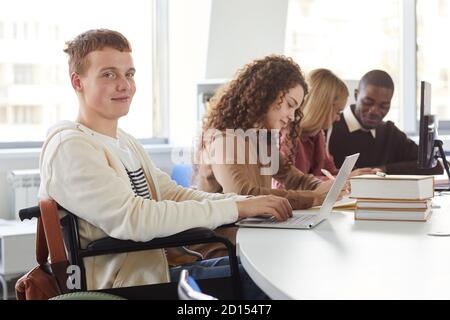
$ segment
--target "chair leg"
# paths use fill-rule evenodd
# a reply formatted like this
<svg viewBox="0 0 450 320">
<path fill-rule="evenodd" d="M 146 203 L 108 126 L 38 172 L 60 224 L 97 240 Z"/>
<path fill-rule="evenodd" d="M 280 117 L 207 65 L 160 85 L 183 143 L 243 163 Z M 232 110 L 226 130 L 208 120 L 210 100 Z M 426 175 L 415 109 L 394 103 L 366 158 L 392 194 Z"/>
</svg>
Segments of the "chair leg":
<svg viewBox="0 0 450 320">
<path fill-rule="evenodd" d="M 241 279 L 239 271 L 238 263 L 236 253 L 236 249 L 234 245 L 228 241 L 219 241 L 221 242 L 226 246 L 228 251 L 229 257 L 229 262 L 231 274 L 233 291 L 234 294 L 236 299 L 242 299 L 242 292 Z"/>
</svg>

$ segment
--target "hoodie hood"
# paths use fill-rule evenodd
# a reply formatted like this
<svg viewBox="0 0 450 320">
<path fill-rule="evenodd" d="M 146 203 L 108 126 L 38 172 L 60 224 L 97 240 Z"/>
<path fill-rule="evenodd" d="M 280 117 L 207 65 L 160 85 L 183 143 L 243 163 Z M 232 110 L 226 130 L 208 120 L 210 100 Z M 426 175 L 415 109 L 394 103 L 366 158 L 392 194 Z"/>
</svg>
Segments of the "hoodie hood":
<svg viewBox="0 0 450 320">
<path fill-rule="evenodd" d="M 42 164 L 43 154 L 44 156 L 46 150 L 49 143 L 54 137 L 54 136 L 63 131 L 68 130 L 73 130 L 80 131 L 78 124 L 72 121 L 65 120 L 57 123 L 52 126 L 48 129 L 47 134 L 46 140 L 45 140 L 41 150 L 40 161 L 40 167 L 41 169 Z"/>
<path fill-rule="evenodd" d="M 65 130 L 79 130 L 78 126 L 80 125 L 76 122 L 65 120 L 57 123 L 50 127 L 47 131 L 47 138 L 46 142 L 50 140 L 56 134 Z"/>
</svg>

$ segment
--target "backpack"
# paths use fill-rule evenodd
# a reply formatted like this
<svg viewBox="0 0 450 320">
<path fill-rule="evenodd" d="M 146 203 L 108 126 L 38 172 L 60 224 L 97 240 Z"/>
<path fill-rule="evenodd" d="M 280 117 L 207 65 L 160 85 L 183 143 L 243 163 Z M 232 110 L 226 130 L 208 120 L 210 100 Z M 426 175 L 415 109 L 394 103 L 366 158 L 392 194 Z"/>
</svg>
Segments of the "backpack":
<svg viewBox="0 0 450 320">
<path fill-rule="evenodd" d="M 15 287 L 17 300 L 46 300 L 69 291 L 67 287 L 67 268 L 69 264 L 64 246 L 56 202 L 52 200 L 43 200 L 39 201 L 40 213 L 37 224 L 36 245 L 36 258 L 38 265 L 18 280 Z M 50 263 L 47 261 L 50 253 Z"/>
</svg>

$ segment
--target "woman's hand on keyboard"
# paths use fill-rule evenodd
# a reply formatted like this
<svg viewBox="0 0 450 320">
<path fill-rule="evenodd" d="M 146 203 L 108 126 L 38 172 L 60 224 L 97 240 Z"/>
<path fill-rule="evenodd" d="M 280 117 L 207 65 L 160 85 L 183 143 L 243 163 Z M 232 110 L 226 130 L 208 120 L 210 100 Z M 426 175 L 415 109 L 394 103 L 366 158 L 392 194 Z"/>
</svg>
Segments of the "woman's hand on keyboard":
<svg viewBox="0 0 450 320">
<path fill-rule="evenodd" d="M 284 198 L 272 195 L 264 195 L 245 199 L 238 200 L 236 201 L 238 209 L 239 218 L 242 218 L 265 215 L 268 216 L 272 216 L 278 221 L 283 221 L 287 219 L 292 216 L 292 208 L 288 200 Z"/>
</svg>

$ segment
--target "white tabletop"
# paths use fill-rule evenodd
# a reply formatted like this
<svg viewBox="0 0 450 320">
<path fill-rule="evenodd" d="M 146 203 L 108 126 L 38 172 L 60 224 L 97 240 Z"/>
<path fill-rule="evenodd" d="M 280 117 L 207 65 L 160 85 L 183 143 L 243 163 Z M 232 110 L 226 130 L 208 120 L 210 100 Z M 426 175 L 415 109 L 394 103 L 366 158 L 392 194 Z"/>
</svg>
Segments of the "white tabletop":
<svg viewBox="0 0 450 320">
<path fill-rule="evenodd" d="M 26 234 L 32 234 L 36 233 L 36 227 L 37 219 L 27 220 L 23 221 L 17 220 L 12 220 L 0 219 L 0 237 L 9 236 L 21 235 Z"/>
<path fill-rule="evenodd" d="M 273 299 L 450 299 L 450 236 L 430 236 L 428 233 L 436 231 L 446 232 L 450 235 L 450 196 L 434 198 L 433 202 L 441 205 L 442 209 L 434 209 L 431 219 L 427 222 L 355 221 L 352 212 L 334 213 L 326 220 L 313 229 L 305 230 L 240 228 L 237 235 L 238 253 L 245 269 L 256 283 Z"/>
</svg>

